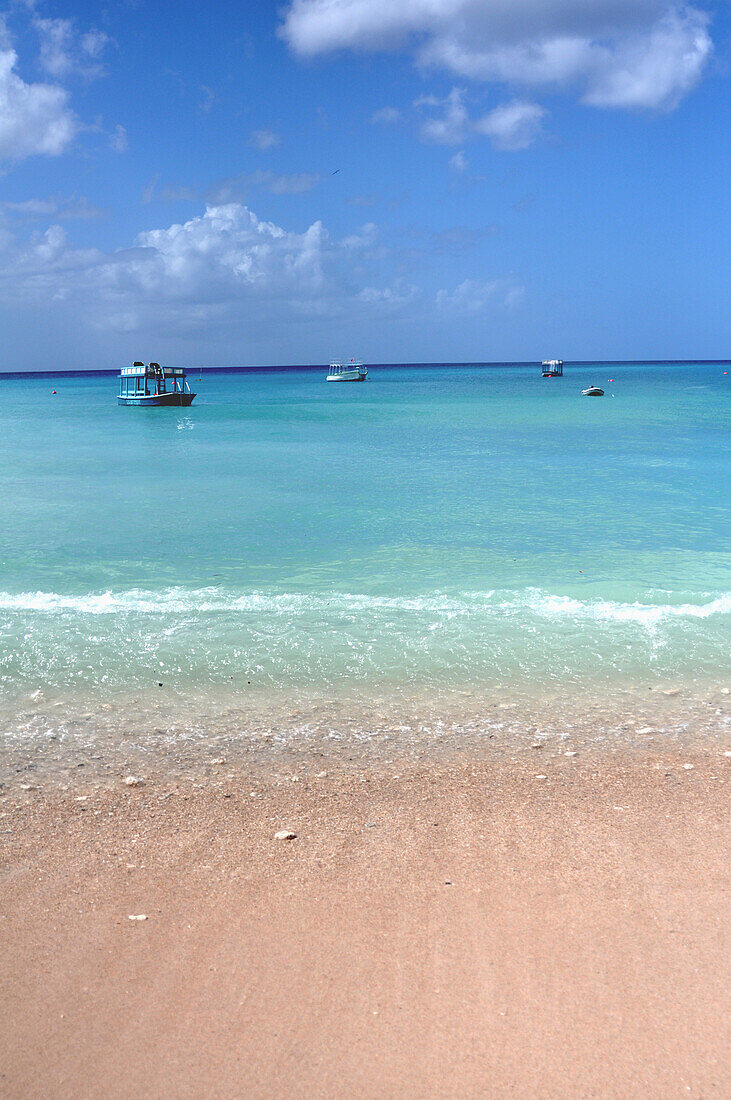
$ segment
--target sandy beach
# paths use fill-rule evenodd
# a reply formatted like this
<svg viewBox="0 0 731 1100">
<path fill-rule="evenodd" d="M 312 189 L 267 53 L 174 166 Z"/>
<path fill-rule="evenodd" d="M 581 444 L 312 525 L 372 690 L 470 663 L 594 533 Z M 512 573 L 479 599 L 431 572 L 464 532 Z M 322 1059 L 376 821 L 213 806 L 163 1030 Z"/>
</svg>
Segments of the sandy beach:
<svg viewBox="0 0 731 1100">
<path fill-rule="evenodd" d="M 209 777 L 147 778 L 144 786 L 77 784 L 66 792 L 47 784 L 6 784 L 0 804 L 2 883 L 0 1090 L 6 1097 L 679 1097 L 728 1095 L 728 804 L 724 782 L 730 762 L 717 745 L 566 754 L 545 748 L 513 758 L 469 751 L 425 763 L 338 766 L 332 759 L 298 766 L 298 774 L 264 774 L 218 762 Z M 275 839 L 280 829 L 295 832 L 294 840 Z"/>
</svg>

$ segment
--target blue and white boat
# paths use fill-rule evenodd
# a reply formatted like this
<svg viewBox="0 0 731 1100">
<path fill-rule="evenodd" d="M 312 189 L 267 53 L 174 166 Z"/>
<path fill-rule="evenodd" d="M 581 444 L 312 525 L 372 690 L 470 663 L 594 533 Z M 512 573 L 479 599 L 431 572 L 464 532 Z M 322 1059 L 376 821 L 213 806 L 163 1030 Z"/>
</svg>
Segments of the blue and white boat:
<svg viewBox="0 0 731 1100">
<path fill-rule="evenodd" d="M 118 403 L 124 405 L 147 406 L 190 406 L 196 394 L 191 391 L 186 379 L 186 373 L 183 368 L 163 367 L 151 361 L 147 366 L 141 362 L 136 362 L 130 367 L 123 367 L 120 373 L 120 384 Z"/>
<path fill-rule="evenodd" d="M 363 364 L 362 360 L 350 359 L 345 365 L 342 360 L 335 360 L 331 361 L 326 381 L 362 381 L 366 379 L 368 373 L 367 369 Z"/>
</svg>

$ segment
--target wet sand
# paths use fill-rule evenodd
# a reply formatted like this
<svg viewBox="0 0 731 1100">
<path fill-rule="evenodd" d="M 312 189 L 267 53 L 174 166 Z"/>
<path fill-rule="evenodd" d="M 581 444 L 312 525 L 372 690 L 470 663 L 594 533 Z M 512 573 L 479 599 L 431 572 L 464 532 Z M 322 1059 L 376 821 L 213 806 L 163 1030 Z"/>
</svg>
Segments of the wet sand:
<svg viewBox="0 0 731 1100">
<path fill-rule="evenodd" d="M 706 1097 L 729 1095 L 728 766 L 722 745 L 595 752 L 456 753 L 424 763 L 300 762 L 296 777 L 212 762 L 210 776 L 148 777 L 145 786 L 95 785 L 81 773 L 67 791 L 19 777 L 0 798 L 0 1094 L 9 1097 Z M 298 834 L 292 841 L 274 839 L 283 828 Z"/>
</svg>

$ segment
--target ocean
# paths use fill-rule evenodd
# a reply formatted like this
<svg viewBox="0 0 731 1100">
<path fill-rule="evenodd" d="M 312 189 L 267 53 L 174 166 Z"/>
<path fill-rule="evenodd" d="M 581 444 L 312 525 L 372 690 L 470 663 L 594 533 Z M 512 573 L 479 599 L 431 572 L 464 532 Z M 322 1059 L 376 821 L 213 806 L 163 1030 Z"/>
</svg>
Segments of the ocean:
<svg viewBox="0 0 731 1100">
<path fill-rule="evenodd" d="M 188 377 L 198 396 L 189 410 L 118 407 L 114 375 L 0 376 L 0 735 L 15 754 L 58 741 L 79 745 L 132 737 L 137 745 L 182 740 L 192 753 L 200 738 L 241 744 L 328 740 L 356 744 L 484 736 L 531 736 L 583 724 L 604 736 L 631 736 L 633 729 L 676 730 L 723 721 L 715 695 L 726 683 L 731 636 L 728 466 L 730 426 L 727 364 L 567 364 L 563 378 L 543 379 L 538 366 L 373 366 L 364 384 L 324 384 L 325 370 L 230 371 L 207 369 Z M 604 399 L 582 398 L 579 391 L 592 383 L 605 388 Z"/>
</svg>

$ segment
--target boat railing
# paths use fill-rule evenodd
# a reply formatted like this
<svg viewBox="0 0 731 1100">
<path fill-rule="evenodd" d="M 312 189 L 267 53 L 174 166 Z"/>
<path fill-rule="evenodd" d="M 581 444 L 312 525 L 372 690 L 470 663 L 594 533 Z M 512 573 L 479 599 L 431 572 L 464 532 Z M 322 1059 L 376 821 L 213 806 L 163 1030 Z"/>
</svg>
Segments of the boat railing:
<svg viewBox="0 0 731 1100">
<path fill-rule="evenodd" d="M 151 362 L 147 365 L 136 360 L 131 367 L 122 367 L 120 373 L 120 396 L 128 395 L 133 396 L 147 395 L 150 389 L 153 396 L 170 392 L 179 393 L 191 393 L 185 369 L 178 367 L 163 367 L 157 363 Z M 171 383 L 171 390 L 167 384 L 168 379 Z M 148 388 L 148 382 L 153 384 Z M 134 393 L 129 393 L 132 388 Z M 134 379 L 134 386 L 131 385 Z"/>
</svg>

